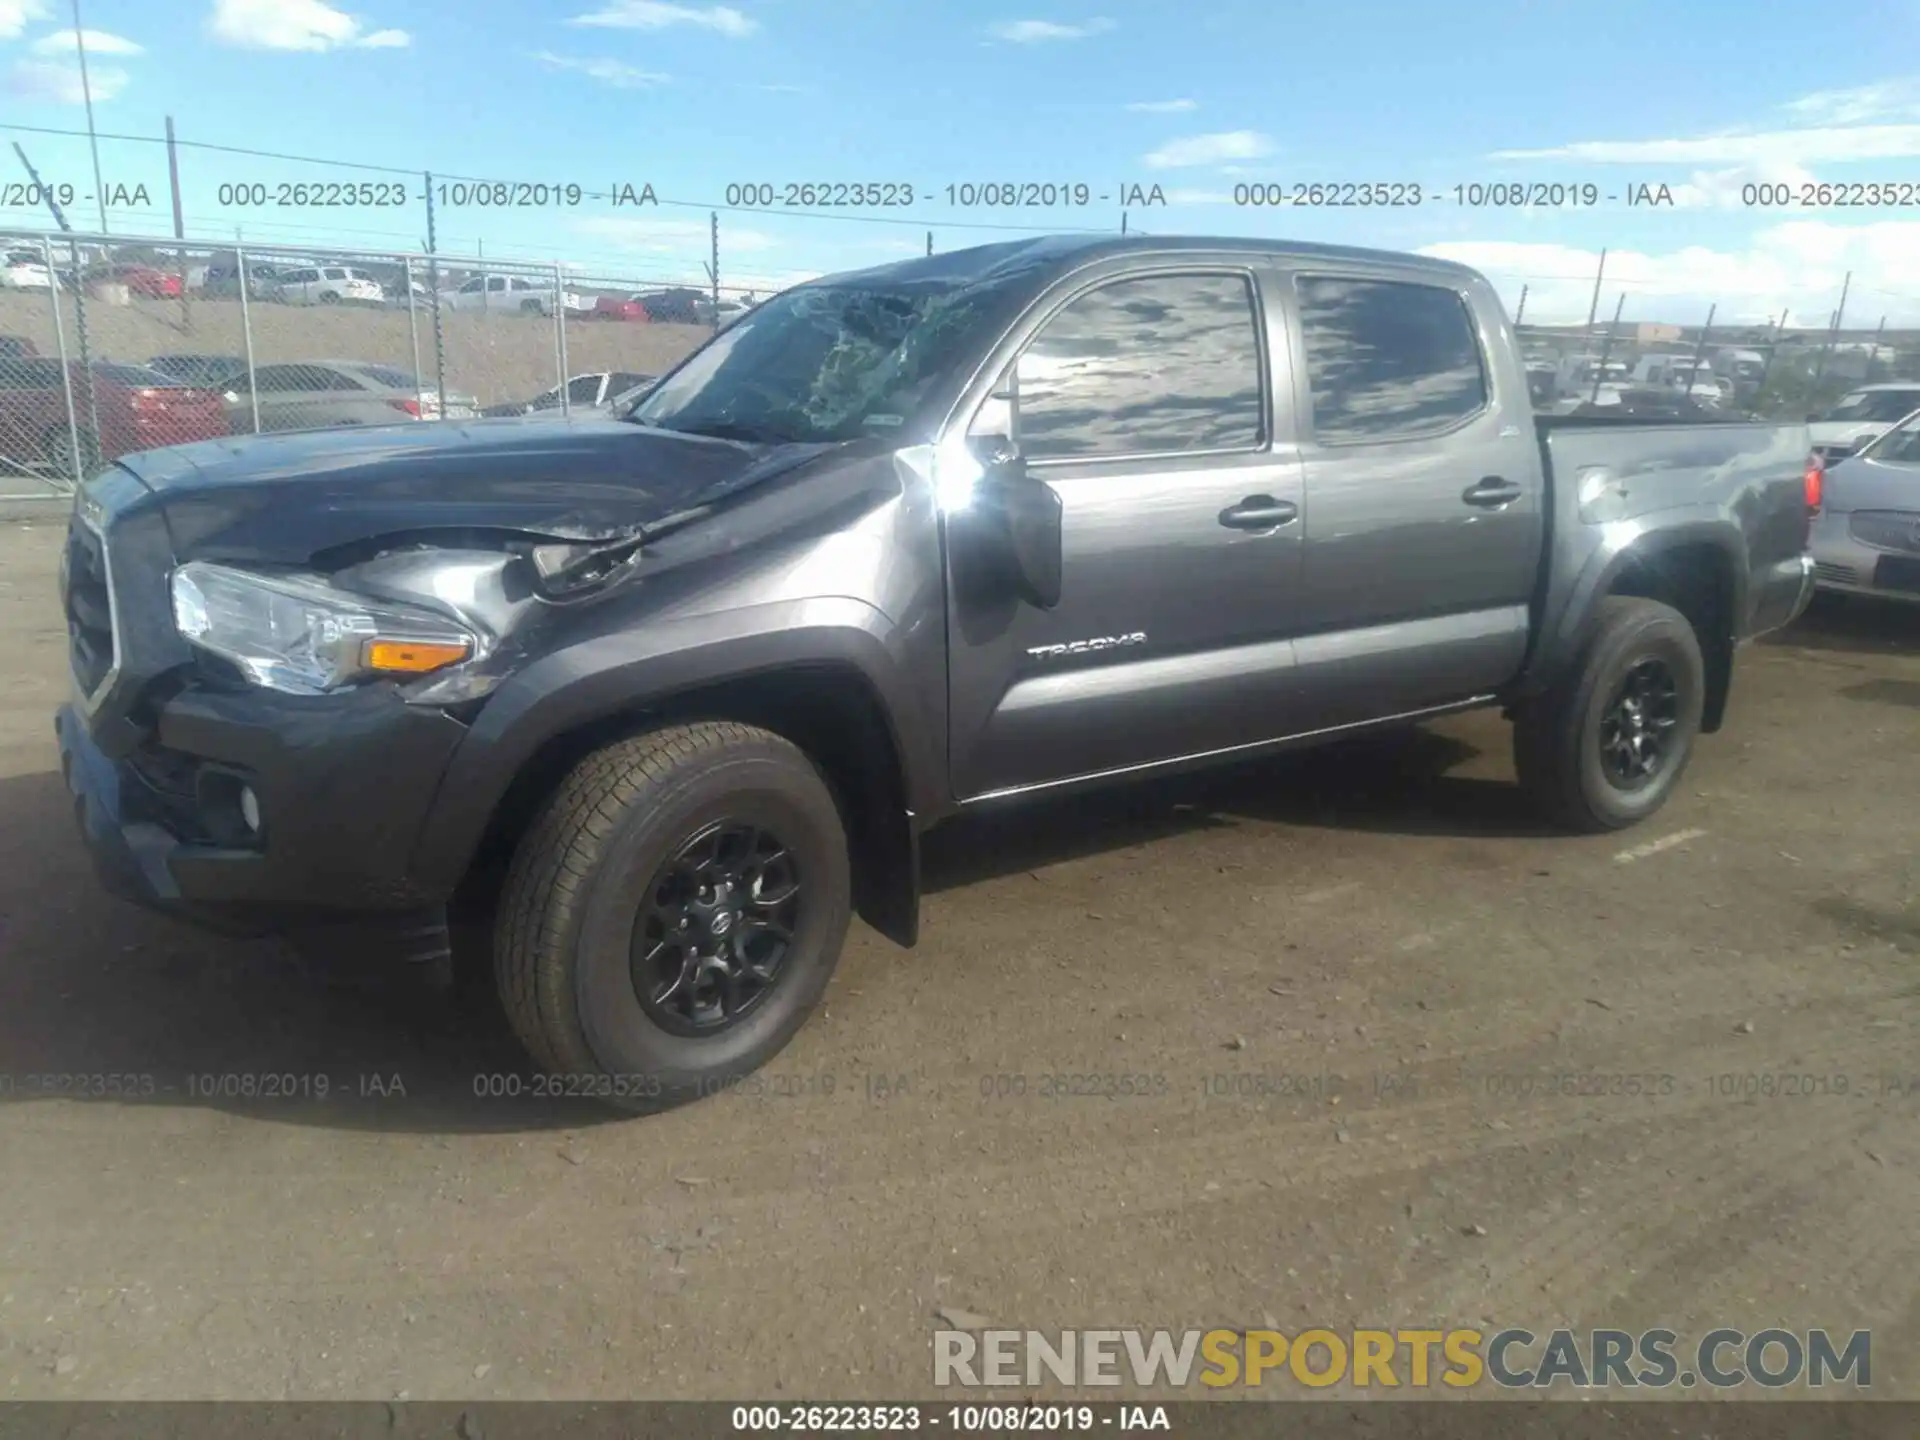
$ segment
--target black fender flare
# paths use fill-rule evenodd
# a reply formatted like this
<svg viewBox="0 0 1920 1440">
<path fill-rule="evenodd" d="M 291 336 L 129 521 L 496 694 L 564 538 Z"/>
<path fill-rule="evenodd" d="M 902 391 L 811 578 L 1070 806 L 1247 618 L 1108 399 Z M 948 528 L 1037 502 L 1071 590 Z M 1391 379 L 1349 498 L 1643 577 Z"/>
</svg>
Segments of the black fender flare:
<svg viewBox="0 0 1920 1440">
<path fill-rule="evenodd" d="M 1655 560 L 1662 554 L 1685 546 L 1711 545 L 1725 555 L 1732 580 L 1728 617 L 1732 633 L 1724 637 L 1700 636 L 1703 649 L 1725 642 L 1729 646 L 1742 628 L 1749 604 L 1750 573 L 1746 538 L 1737 520 L 1717 510 L 1708 513 L 1647 517 L 1651 525 L 1597 546 L 1571 584 L 1557 598 L 1551 592 L 1541 614 L 1538 641 L 1518 691 L 1524 699 L 1545 692 L 1580 655 L 1601 599 L 1611 592 L 1625 570 Z"/>
<path fill-rule="evenodd" d="M 553 738 L 684 692 L 725 682 L 814 666 L 851 667 L 876 694 L 901 764 L 909 834 L 912 816 L 933 814 L 945 807 L 941 740 L 905 662 L 903 638 L 883 613 L 857 598 L 832 597 L 769 604 L 601 634 L 552 652 L 515 673 L 490 696 L 453 755 L 414 845 L 410 869 L 416 881 L 441 893 L 452 892 L 471 864 L 494 813 L 523 767 Z"/>
</svg>

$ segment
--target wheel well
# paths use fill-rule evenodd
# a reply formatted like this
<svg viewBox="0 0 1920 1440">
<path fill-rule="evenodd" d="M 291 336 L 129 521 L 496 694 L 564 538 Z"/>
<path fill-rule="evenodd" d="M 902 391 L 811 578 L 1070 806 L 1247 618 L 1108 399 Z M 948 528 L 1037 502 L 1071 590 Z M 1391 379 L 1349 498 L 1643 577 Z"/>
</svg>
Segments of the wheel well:
<svg viewBox="0 0 1920 1440">
<path fill-rule="evenodd" d="M 496 806 L 452 904 L 455 912 L 466 917 L 485 910 L 498 889 L 517 842 L 563 777 L 586 755 L 616 740 L 671 723 L 698 720 L 732 720 L 766 729 L 794 743 L 820 767 L 835 795 L 848 831 L 856 911 L 873 927 L 905 947 L 917 940 L 918 892 L 917 843 L 908 813 L 903 762 L 883 704 L 870 682 L 851 666 L 824 664 L 747 676 L 660 697 L 597 719 L 552 737 L 523 765 Z"/>
<path fill-rule="evenodd" d="M 1730 689 L 1734 647 L 1734 571 L 1726 552 L 1712 543 L 1688 543 L 1631 555 L 1608 589 L 1610 594 L 1651 599 L 1670 605 L 1690 622 L 1702 651 L 1706 683 L 1701 727 L 1702 733 L 1714 733 L 1722 724 Z"/>
</svg>

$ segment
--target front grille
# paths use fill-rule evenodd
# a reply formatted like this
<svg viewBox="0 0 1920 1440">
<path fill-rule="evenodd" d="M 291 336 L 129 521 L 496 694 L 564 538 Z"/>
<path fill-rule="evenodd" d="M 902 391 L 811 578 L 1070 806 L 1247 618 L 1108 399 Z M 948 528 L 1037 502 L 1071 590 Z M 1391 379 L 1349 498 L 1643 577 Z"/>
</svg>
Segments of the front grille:
<svg viewBox="0 0 1920 1440">
<path fill-rule="evenodd" d="M 1850 566 L 1830 562 L 1816 562 L 1814 566 L 1816 580 L 1845 585 L 1854 585 L 1860 583 L 1859 578 Z"/>
<path fill-rule="evenodd" d="M 76 519 L 70 524 L 63 564 L 63 598 L 73 673 L 84 695 L 91 699 L 99 691 L 113 668 L 115 657 L 112 601 L 103 539 L 93 529 Z"/>
<path fill-rule="evenodd" d="M 1886 511 L 1862 511 L 1851 514 L 1850 533 L 1858 541 L 1881 549 L 1920 554 L 1920 512 Z"/>
</svg>

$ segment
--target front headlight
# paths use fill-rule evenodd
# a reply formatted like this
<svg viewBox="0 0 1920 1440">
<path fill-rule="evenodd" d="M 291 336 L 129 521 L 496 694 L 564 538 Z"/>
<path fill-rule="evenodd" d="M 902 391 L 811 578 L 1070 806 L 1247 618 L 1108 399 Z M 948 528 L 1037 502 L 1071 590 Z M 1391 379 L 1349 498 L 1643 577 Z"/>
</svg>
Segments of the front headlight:
<svg viewBox="0 0 1920 1440">
<path fill-rule="evenodd" d="M 320 694 L 369 677 L 413 678 L 478 657 L 483 648 L 481 636 L 444 616 L 339 589 L 318 576 L 264 575 L 204 562 L 190 562 L 173 571 L 171 593 L 176 627 L 185 639 L 236 664 L 255 683 L 292 694 Z"/>
</svg>

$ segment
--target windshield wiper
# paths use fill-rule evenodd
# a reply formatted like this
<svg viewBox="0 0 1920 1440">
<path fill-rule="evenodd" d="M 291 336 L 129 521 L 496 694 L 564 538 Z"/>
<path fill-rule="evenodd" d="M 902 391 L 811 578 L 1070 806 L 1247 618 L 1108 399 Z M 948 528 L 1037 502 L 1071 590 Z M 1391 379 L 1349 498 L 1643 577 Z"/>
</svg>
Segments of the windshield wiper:
<svg viewBox="0 0 1920 1440">
<path fill-rule="evenodd" d="M 795 437 L 779 432 L 736 422 L 719 420 L 683 425 L 671 425 L 658 427 L 667 430 L 713 438 L 761 444 L 791 443 Z"/>
</svg>

